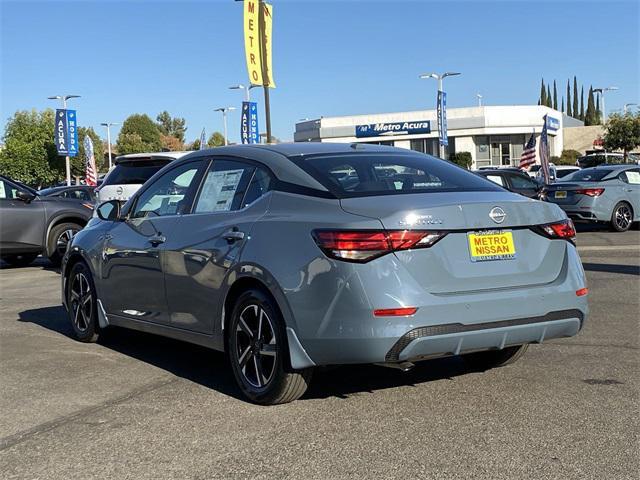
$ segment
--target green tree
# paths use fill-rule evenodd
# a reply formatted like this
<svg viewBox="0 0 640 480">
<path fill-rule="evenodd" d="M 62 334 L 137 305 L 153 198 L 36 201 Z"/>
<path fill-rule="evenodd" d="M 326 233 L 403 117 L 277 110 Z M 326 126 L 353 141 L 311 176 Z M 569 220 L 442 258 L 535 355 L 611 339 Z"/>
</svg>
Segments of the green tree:
<svg viewBox="0 0 640 480">
<path fill-rule="evenodd" d="M 547 103 L 547 96 L 544 81 L 542 77 L 541 83 L 541 87 L 539 101 L 539 105 L 546 105 Z"/>
<path fill-rule="evenodd" d="M 117 140 L 117 150 L 120 155 L 132 153 L 153 152 L 160 151 L 162 147 L 161 134 L 157 124 L 146 114 L 132 114 L 124 121 Z"/>
<path fill-rule="evenodd" d="M 17 111 L 8 121 L 5 127 L 4 137 L 4 147 L 0 152 L 0 173 L 19 181 L 39 188 L 55 182 L 64 177 L 65 168 L 64 158 L 57 155 L 54 139 L 54 110 L 48 109 L 41 112 L 35 110 L 27 111 Z"/>
<path fill-rule="evenodd" d="M 553 86 L 553 108 L 556 110 L 558 110 L 558 98 L 557 91 L 556 82 L 554 79 Z"/>
<path fill-rule="evenodd" d="M 578 157 L 582 156 L 581 152 L 574 150 L 563 150 L 561 156 L 560 156 L 557 164 L 562 165 L 574 165 Z"/>
<path fill-rule="evenodd" d="M 547 85 L 547 92 L 546 96 L 547 100 L 546 106 L 552 108 L 552 98 L 551 94 L 550 87 L 551 86 Z"/>
<path fill-rule="evenodd" d="M 456 152 L 455 154 L 451 154 L 449 158 L 450 161 L 464 168 L 469 169 L 472 163 L 472 156 L 470 152 L 464 151 L 462 152 Z"/>
<path fill-rule="evenodd" d="M 587 99 L 587 107 L 584 120 L 585 126 L 595 125 L 597 120 L 595 112 L 595 108 L 593 90 L 592 86 L 590 86 Z"/>
<path fill-rule="evenodd" d="M 603 139 L 605 149 L 610 150 L 623 150 L 625 159 L 625 162 L 629 151 L 633 150 L 640 145 L 640 112 L 632 113 L 630 112 L 625 115 L 616 114 L 612 114 L 608 119 L 605 126 L 605 131 Z"/>
<path fill-rule="evenodd" d="M 562 97 L 561 104 L 561 110 L 564 114 L 565 112 L 564 101 L 564 97 Z"/>
<path fill-rule="evenodd" d="M 157 115 L 156 119 L 161 133 L 168 136 L 172 136 L 178 139 L 182 143 L 184 143 L 186 130 L 187 130 L 185 119 L 180 117 L 172 117 L 166 110 Z"/>
<path fill-rule="evenodd" d="M 574 76 L 573 89 L 573 104 L 572 109 L 573 113 L 573 117 L 576 118 L 579 116 L 579 104 L 578 93 L 577 80 L 576 76 Z"/>
<path fill-rule="evenodd" d="M 571 107 L 571 101 L 570 82 L 568 78 L 567 83 L 567 115 L 571 117 L 573 116 L 572 110 Z"/>
<path fill-rule="evenodd" d="M 213 148 L 225 145 L 224 144 L 224 137 L 222 133 L 218 132 L 213 132 L 210 136 L 207 142 L 207 148 Z M 189 145 L 189 150 L 200 150 L 200 138 L 197 138 L 194 142 Z"/>
<path fill-rule="evenodd" d="M 601 124 L 603 119 L 602 113 L 600 109 L 600 95 L 602 94 L 598 94 L 596 97 L 595 113 L 596 119 L 596 123 L 594 124 Z"/>
<path fill-rule="evenodd" d="M 585 120 L 585 116 L 584 97 L 584 86 L 582 86 L 581 89 L 580 111 L 579 119 L 583 121 Z"/>
</svg>

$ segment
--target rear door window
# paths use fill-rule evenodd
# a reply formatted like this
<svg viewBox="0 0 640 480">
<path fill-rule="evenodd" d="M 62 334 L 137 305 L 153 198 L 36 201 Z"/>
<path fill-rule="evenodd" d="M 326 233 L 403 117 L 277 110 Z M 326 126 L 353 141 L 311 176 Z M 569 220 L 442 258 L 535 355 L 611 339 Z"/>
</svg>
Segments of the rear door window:
<svg viewBox="0 0 640 480">
<path fill-rule="evenodd" d="M 486 178 L 495 183 L 499 185 L 504 186 L 504 182 L 502 177 L 499 175 L 487 175 Z"/>
<path fill-rule="evenodd" d="M 256 167 L 241 162 L 229 160 L 214 160 L 207 171 L 195 204 L 194 213 L 209 213 L 230 211 L 240 209 L 248 186 Z"/>
</svg>

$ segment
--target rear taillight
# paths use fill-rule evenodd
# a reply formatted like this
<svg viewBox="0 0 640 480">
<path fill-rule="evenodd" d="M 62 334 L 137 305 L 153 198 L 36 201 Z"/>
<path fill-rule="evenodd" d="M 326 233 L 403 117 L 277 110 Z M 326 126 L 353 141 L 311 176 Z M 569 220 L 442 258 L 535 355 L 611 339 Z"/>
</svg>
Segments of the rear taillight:
<svg viewBox="0 0 640 480">
<path fill-rule="evenodd" d="M 585 195 L 592 197 L 597 197 L 601 195 L 604 191 L 606 189 L 602 188 L 589 188 L 585 189 L 580 189 L 575 191 L 576 194 L 580 194 Z"/>
<path fill-rule="evenodd" d="M 380 230 L 362 230 L 358 231 L 348 230 L 316 230 L 311 234 L 319 247 L 328 257 L 347 261 L 363 263 L 391 252 L 416 248 L 426 248 L 432 246 L 447 233 L 442 232 L 399 230 L 388 231 Z"/>
<path fill-rule="evenodd" d="M 554 239 L 563 239 L 573 241 L 576 234 L 575 227 L 571 219 L 567 219 L 562 221 L 543 225 L 540 226 L 540 230 L 548 237 Z"/>
</svg>

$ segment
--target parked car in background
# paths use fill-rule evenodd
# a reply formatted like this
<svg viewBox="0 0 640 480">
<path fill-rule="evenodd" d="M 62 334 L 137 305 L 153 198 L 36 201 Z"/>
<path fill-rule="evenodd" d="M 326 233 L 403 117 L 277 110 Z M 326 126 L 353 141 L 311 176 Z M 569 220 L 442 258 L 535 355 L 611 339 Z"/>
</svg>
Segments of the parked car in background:
<svg viewBox="0 0 640 480">
<path fill-rule="evenodd" d="M 66 186 L 60 187 L 52 187 L 38 191 L 38 195 L 43 196 L 65 198 L 93 204 L 95 204 L 96 200 L 95 187 L 84 185 L 78 185 Z"/>
<path fill-rule="evenodd" d="M 640 164 L 640 157 L 634 154 L 630 153 L 627 155 L 627 159 L 625 160 L 624 155 L 620 153 L 601 151 L 603 152 L 595 152 L 589 153 L 577 159 L 576 164 L 581 168 L 589 168 L 601 165 L 615 164 Z"/>
<path fill-rule="evenodd" d="M 632 165 L 602 165 L 597 167 L 582 169 L 565 177 L 560 181 L 547 187 L 548 200 L 558 205 L 566 212 L 569 217 L 579 221 L 600 222 L 608 222 L 614 231 L 626 231 L 631 227 L 632 223 L 640 220 L 640 167 Z"/>
<path fill-rule="evenodd" d="M 530 166 L 526 173 L 532 178 L 537 179 L 540 183 L 542 180 L 542 172 L 540 164 L 535 164 Z M 552 162 L 550 162 L 549 166 L 550 182 L 554 182 L 557 178 L 557 169 L 556 165 Z"/>
<path fill-rule="evenodd" d="M 568 165 L 559 165 L 555 167 L 556 173 L 556 180 L 566 177 L 568 175 L 580 170 L 580 167 Z"/>
<path fill-rule="evenodd" d="M 544 198 L 544 189 L 542 185 L 525 173 L 517 169 L 495 169 L 491 170 L 485 169 L 475 172 L 478 174 L 511 191 L 525 196 L 530 198 L 539 199 Z"/>
<path fill-rule="evenodd" d="M 1 220 L 0 237 L 0 258 L 10 264 L 17 266 L 29 265 L 40 253 L 47 256 L 54 265 L 58 265 L 66 251 L 67 245 L 74 235 L 83 228 L 92 216 L 93 205 L 86 202 L 80 202 L 60 197 L 39 195 L 36 191 L 19 184 L 0 174 L 0 216 Z"/>
<path fill-rule="evenodd" d="M 150 178 L 163 167 L 169 163 L 185 155 L 190 152 L 161 152 L 159 153 L 144 153 L 124 155 L 116 157 L 114 162 L 115 166 L 107 174 L 100 186 L 96 188 L 97 202 L 98 204 L 105 201 L 112 200 L 126 201 Z"/>
<path fill-rule="evenodd" d="M 584 272 L 574 243 L 574 225 L 556 205 L 531 200 L 509 192 L 482 177 L 441 159 L 399 148 L 311 142 L 273 145 L 239 145 L 195 152 L 165 167 L 146 183 L 123 207 L 114 199 L 97 207 L 98 218 L 75 237 L 63 264 L 62 294 L 74 333 L 81 342 L 95 341 L 106 326 L 116 325 L 172 337 L 226 351 L 238 386 L 247 398 L 261 404 L 286 403 L 304 394 L 315 366 L 343 364 L 379 363 L 393 368 L 410 369 L 415 361 L 438 356 L 459 355 L 475 370 L 512 364 L 523 355 L 529 343 L 575 335 L 583 327 L 588 311 Z"/>
</svg>

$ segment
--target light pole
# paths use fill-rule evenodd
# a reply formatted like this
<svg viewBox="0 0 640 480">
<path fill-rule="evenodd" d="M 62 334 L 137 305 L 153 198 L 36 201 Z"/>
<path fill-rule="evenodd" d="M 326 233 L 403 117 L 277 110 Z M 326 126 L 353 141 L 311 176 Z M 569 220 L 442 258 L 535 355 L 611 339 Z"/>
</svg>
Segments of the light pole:
<svg viewBox="0 0 640 480">
<path fill-rule="evenodd" d="M 478 106 L 481 107 L 482 105 L 482 100 L 483 96 L 481 94 L 477 93 L 476 96 L 478 100 Z"/>
<path fill-rule="evenodd" d="M 245 95 L 244 96 L 244 100 L 247 102 L 251 101 L 250 100 L 250 90 L 258 86 L 256 85 L 252 85 L 246 86 L 242 84 L 237 84 L 239 85 L 234 85 L 229 87 L 229 89 L 239 89 L 244 90 Z"/>
<path fill-rule="evenodd" d="M 230 106 L 228 107 L 224 107 L 216 108 L 215 111 L 223 112 L 222 113 L 223 118 L 224 138 L 224 146 L 228 145 L 227 132 L 227 112 L 234 110 L 235 110 L 235 107 Z"/>
<path fill-rule="evenodd" d="M 632 106 L 636 106 L 638 104 L 634 103 L 627 103 L 623 105 L 623 114 L 626 115 L 628 111 L 628 107 Z"/>
<path fill-rule="evenodd" d="M 56 100 L 61 100 L 62 102 L 63 109 L 66 110 L 67 100 L 74 98 L 80 98 L 80 95 L 58 95 L 54 96 L 51 96 L 47 99 Z M 70 156 L 66 154 L 65 160 L 66 176 L 66 180 L 67 186 L 71 186 Z"/>
<path fill-rule="evenodd" d="M 108 161 L 109 171 L 111 170 L 112 166 L 112 159 L 111 146 L 110 127 L 112 126 L 119 125 L 119 123 L 111 122 L 105 122 L 100 125 L 106 127 L 107 131 L 108 143 Z"/>
<path fill-rule="evenodd" d="M 421 79 L 435 78 L 438 82 L 438 92 L 444 92 L 443 87 L 443 79 L 449 76 L 456 76 L 462 74 L 458 72 L 446 72 L 442 74 L 430 73 L 422 74 L 418 77 Z M 439 154 L 440 158 L 444 158 L 444 145 L 439 141 Z M 440 136 L 442 136 L 442 132 L 439 132 Z M 444 125 L 444 117 L 442 122 Z"/>
<path fill-rule="evenodd" d="M 600 93 L 601 97 L 602 119 L 603 126 L 606 122 L 605 96 L 605 92 L 610 91 L 614 91 L 620 89 L 617 87 L 612 86 L 610 87 L 597 88 L 592 91 Z"/>
</svg>

